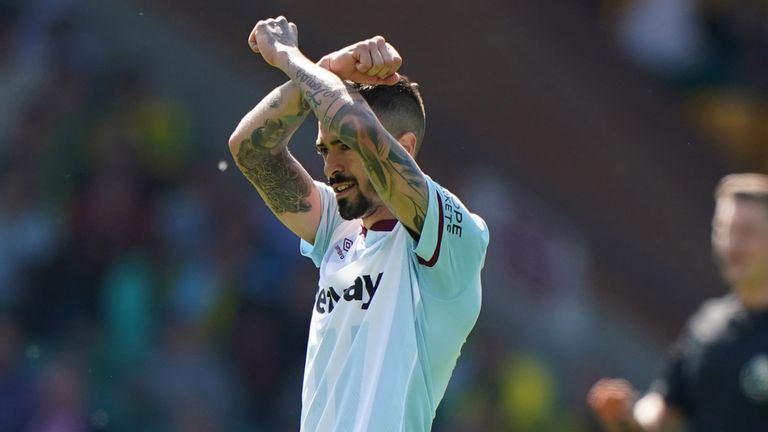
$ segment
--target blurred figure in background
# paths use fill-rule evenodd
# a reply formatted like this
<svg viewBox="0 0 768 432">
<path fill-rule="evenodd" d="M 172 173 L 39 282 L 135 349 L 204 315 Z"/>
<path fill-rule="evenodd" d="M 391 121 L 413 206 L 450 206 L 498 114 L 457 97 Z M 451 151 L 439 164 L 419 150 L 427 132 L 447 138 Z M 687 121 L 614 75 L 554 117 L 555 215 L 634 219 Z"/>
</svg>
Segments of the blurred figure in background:
<svg viewBox="0 0 768 432">
<path fill-rule="evenodd" d="M 22 338 L 19 327 L 13 317 L 7 316 L 0 311 L 0 408 L 0 431 L 23 431 L 29 429 L 37 401 L 37 395 L 35 377 L 23 361 L 23 353 L 20 345 Z"/>
<path fill-rule="evenodd" d="M 768 305 L 768 176 L 759 174 L 734 174 L 725 177 L 716 188 L 716 208 L 713 221 L 712 240 L 715 255 L 723 278 L 732 291 L 724 297 L 707 301 L 690 320 L 669 358 L 665 371 L 645 396 L 635 403 L 635 391 L 627 381 L 611 379 L 596 382 L 587 398 L 607 431 L 688 431 L 697 432 L 720 431 L 765 431 L 768 426 Z"/>
</svg>

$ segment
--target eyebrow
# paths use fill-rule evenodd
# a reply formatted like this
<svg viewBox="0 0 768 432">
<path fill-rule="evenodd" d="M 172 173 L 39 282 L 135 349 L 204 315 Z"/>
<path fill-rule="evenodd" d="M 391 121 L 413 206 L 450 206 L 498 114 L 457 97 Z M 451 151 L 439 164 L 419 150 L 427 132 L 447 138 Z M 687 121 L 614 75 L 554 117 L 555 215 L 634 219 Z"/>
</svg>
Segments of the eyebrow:
<svg viewBox="0 0 768 432">
<path fill-rule="evenodd" d="M 328 146 L 324 143 L 320 141 L 315 143 L 315 146 L 319 148 L 323 147 L 327 147 Z M 343 141 L 339 139 L 336 139 L 332 141 L 331 140 L 330 144 L 343 144 Z"/>
</svg>

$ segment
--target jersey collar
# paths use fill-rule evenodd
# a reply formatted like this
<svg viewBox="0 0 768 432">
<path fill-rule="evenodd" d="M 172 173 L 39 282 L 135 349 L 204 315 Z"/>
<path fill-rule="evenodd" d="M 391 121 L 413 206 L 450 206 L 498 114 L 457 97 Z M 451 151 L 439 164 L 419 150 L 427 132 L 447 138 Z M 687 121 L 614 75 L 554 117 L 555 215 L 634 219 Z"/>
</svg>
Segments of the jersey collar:
<svg viewBox="0 0 768 432">
<path fill-rule="evenodd" d="M 365 236 L 369 231 L 392 231 L 399 221 L 396 219 L 385 219 L 376 222 L 371 225 L 370 229 L 363 226 L 362 229 L 362 235 Z"/>
</svg>

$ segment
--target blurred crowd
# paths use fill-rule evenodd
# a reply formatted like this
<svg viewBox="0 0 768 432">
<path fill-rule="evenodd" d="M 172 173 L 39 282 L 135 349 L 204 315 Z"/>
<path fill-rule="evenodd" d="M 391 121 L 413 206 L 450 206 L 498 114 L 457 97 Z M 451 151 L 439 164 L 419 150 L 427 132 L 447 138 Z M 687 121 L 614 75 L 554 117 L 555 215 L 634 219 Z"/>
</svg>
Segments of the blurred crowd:
<svg viewBox="0 0 768 432">
<path fill-rule="evenodd" d="M 231 160 L 219 162 L 227 136 L 218 143 L 199 142 L 200 130 L 210 126 L 146 77 L 146 70 L 117 62 L 109 46 L 79 13 L 79 0 L 0 1 L 0 432 L 155 431 L 295 431 L 298 422 L 306 333 L 317 280 L 316 268 L 298 254 L 298 241 L 275 220 L 244 179 L 234 175 Z M 487 294 L 515 279 L 508 304 L 520 308 L 498 312 L 501 295 L 488 305 L 467 344 L 435 424 L 435 431 L 596 431 L 582 399 L 589 383 L 611 369 L 581 332 L 593 331 L 582 309 L 587 289 L 566 287 L 557 274 L 574 270 L 553 268 L 563 262 L 548 227 L 520 209 L 497 210 L 495 196 L 510 193 L 494 179 L 472 193 L 490 202 L 472 207 L 488 219 L 493 236 L 485 276 Z M 735 158 L 768 165 L 768 110 L 765 97 L 768 74 L 741 73 L 766 60 L 766 2 L 751 2 L 763 13 L 761 22 L 732 2 L 681 0 L 639 0 L 608 3 L 631 57 L 680 88 L 686 98 L 684 110 Z M 509 317 L 530 314 L 532 304 L 543 318 L 538 324 Z M 647 31 L 665 19 L 669 19 L 667 36 Z M 518 244 L 525 251 L 504 249 L 503 244 Z M 431 175 L 441 180 L 440 165 Z"/>
<path fill-rule="evenodd" d="M 280 430 L 280 425 L 295 425 L 305 338 L 306 310 L 313 296 L 312 268 L 299 261 L 295 241 L 277 228 L 264 206 L 224 181 L 195 138 L 196 122 L 180 104 L 155 92 L 137 69 L 110 66 L 108 51 L 71 6 L 59 2 L 3 3 L 0 15 L 0 109 L 2 113 L 0 165 L 0 431 L 165 431 Z"/>
<path fill-rule="evenodd" d="M 715 147 L 719 150 L 734 170 L 764 172 L 768 169 L 768 61 L 768 3 L 764 0 L 729 1 L 725 0 L 604 0 L 606 15 L 614 27 L 620 47 L 630 60 L 670 84 L 681 96 L 681 116 Z"/>
</svg>

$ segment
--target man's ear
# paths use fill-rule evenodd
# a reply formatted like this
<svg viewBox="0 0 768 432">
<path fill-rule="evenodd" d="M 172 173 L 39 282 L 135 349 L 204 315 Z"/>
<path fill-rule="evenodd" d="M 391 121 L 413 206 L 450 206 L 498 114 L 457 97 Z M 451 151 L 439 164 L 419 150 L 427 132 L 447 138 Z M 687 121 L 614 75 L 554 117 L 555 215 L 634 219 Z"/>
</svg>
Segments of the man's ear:
<svg viewBox="0 0 768 432">
<path fill-rule="evenodd" d="M 415 153 L 416 149 L 417 139 L 414 133 L 410 132 L 404 132 L 398 139 L 399 143 L 403 146 L 410 155 L 415 158 Z"/>
</svg>

